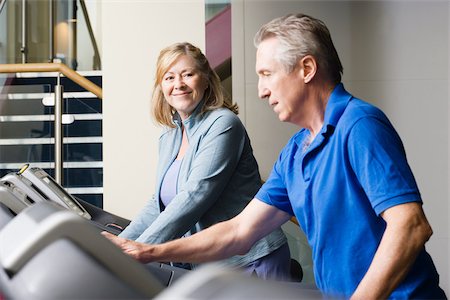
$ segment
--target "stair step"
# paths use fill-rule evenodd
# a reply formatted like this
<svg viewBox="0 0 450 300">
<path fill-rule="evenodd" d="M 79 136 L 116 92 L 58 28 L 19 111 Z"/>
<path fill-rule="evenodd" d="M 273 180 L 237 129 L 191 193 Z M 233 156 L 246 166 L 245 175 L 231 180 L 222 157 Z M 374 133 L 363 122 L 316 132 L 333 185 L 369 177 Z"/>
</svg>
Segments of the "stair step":
<svg viewBox="0 0 450 300">
<path fill-rule="evenodd" d="M 0 139 L 0 145 L 37 145 L 50 144 L 54 144 L 54 138 L 52 137 L 50 138 L 32 138 L 10 139 Z M 102 143 L 103 139 L 100 135 L 95 137 L 63 137 L 63 144 L 81 144 L 98 143 Z"/>
<path fill-rule="evenodd" d="M 9 78 L 5 84 L 5 88 L 12 85 L 19 86 L 25 86 L 29 85 L 34 86 L 45 86 L 46 89 L 50 89 L 52 92 L 57 82 L 56 72 L 54 76 L 50 76 L 46 73 L 44 77 L 31 76 L 37 74 L 33 73 L 25 73 L 21 75 L 29 75 L 27 76 L 18 76 L 22 74 L 18 74 L 13 78 Z M 70 79 L 66 77 L 62 76 L 60 80 L 61 85 L 64 86 L 64 91 L 68 91 L 79 92 L 86 90 Z M 101 87 L 102 85 L 102 76 L 88 76 L 86 78 L 97 85 Z"/>
<path fill-rule="evenodd" d="M 76 188 L 66 188 L 66 189 L 69 193 L 74 195 L 81 194 L 103 194 L 103 187 L 80 187 Z"/>
<path fill-rule="evenodd" d="M 54 121 L 54 118 L 55 119 L 53 114 L 49 114 L 47 115 L 23 115 L 1 116 L 0 114 L 0 122 L 19 122 L 40 121 Z M 75 121 L 80 120 L 102 120 L 102 114 L 97 113 L 95 114 L 65 114 L 63 115 L 63 119 L 64 119 L 64 115 L 70 116 L 74 116 L 73 117 Z M 63 121 L 64 124 L 64 120 Z"/>
<path fill-rule="evenodd" d="M 16 77 L 19 78 L 31 78 L 40 77 L 57 77 L 58 73 L 59 72 L 25 72 L 23 73 L 16 73 Z M 85 71 L 77 71 L 79 74 L 87 78 L 92 77 L 101 77 L 102 75 L 102 71 L 98 70 L 87 70 Z"/>
<path fill-rule="evenodd" d="M 101 161 L 84 161 L 80 162 L 64 162 L 63 165 L 64 168 L 77 168 L 81 169 L 92 168 L 103 168 L 103 162 Z M 20 170 L 23 167 L 24 163 L 0 163 L 0 169 Z M 31 164 L 30 165 L 34 167 L 38 167 L 44 169 L 53 169 L 54 167 L 54 162 L 35 162 Z"/>
<path fill-rule="evenodd" d="M 8 93 L 4 96 L 3 96 L 5 100 L 16 100 L 33 99 L 42 100 L 43 98 L 50 97 L 55 97 L 55 94 L 50 92 L 43 93 L 41 92 L 29 92 L 23 93 L 22 91 L 18 92 L 14 92 L 14 90 L 8 90 Z M 86 99 L 99 100 L 93 93 L 89 92 L 64 92 L 63 94 L 63 98 L 66 99 Z"/>
</svg>

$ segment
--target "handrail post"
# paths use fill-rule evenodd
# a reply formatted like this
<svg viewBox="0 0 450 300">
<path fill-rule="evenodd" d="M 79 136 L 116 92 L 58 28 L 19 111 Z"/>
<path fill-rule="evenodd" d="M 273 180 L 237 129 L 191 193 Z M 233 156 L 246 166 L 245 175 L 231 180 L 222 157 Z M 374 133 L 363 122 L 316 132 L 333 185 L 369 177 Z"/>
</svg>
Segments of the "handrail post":
<svg viewBox="0 0 450 300">
<path fill-rule="evenodd" d="M 26 63 L 27 61 L 27 50 L 28 52 L 27 45 L 27 18 L 27 10 L 26 8 L 27 4 L 27 0 L 22 0 L 22 20 L 21 36 L 22 34 L 21 41 L 21 47 L 20 49 L 21 53 L 22 63 Z"/>
<path fill-rule="evenodd" d="M 55 178 L 56 182 L 62 185 L 63 183 L 63 129 L 62 124 L 63 102 L 63 87 L 60 83 L 60 73 L 58 73 L 57 79 L 57 83 L 54 88 L 55 99 L 54 112 L 54 137 L 55 169 Z"/>
<path fill-rule="evenodd" d="M 48 62 L 53 62 L 54 56 L 55 58 L 54 39 L 54 18 L 55 10 L 54 3 L 53 1 L 49 1 L 49 55 Z"/>
</svg>

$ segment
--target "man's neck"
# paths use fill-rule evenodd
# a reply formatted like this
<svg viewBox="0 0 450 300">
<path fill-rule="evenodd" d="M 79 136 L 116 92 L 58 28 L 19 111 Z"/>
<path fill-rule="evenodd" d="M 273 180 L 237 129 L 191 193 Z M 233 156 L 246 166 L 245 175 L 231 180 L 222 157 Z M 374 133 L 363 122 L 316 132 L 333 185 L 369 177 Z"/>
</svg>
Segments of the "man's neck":
<svg viewBox="0 0 450 300">
<path fill-rule="evenodd" d="M 311 88 L 311 92 L 308 98 L 309 100 L 309 108 L 305 120 L 305 124 L 304 128 L 309 129 L 311 136 L 311 142 L 321 130 L 323 126 L 326 107 L 330 96 L 335 86 L 336 85 L 330 84 L 326 84 L 322 83 L 321 85 L 310 83 L 314 85 Z"/>
</svg>

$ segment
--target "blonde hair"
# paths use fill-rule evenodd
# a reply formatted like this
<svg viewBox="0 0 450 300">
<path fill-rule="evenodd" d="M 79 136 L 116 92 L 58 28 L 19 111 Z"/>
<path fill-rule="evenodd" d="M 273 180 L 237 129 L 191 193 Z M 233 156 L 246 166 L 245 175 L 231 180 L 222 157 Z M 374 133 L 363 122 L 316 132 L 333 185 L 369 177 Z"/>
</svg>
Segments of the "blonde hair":
<svg viewBox="0 0 450 300">
<path fill-rule="evenodd" d="M 203 98 L 203 106 L 200 113 L 223 107 L 228 108 L 236 114 L 238 113 L 238 106 L 232 103 L 231 99 L 225 97 L 220 81 L 219 77 L 211 67 L 207 59 L 200 49 L 187 42 L 173 44 L 161 50 L 158 58 L 152 99 L 151 111 L 154 119 L 157 123 L 171 127 L 175 127 L 173 120 L 174 110 L 165 99 L 161 88 L 161 84 L 163 77 L 170 67 L 177 59 L 183 55 L 189 56 L 193 58 L 196 64 L 196 70 L 200 72 L 203 79 L 207 81 L 208 85 Z"/>
</svg>

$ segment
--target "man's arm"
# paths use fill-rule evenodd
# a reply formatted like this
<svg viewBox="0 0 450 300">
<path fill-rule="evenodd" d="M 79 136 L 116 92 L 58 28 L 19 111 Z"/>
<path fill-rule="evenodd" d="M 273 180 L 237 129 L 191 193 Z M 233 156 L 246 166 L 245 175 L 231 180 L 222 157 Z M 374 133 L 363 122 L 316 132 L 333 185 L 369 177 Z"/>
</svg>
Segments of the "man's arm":
<svg viewBox="0 0 450 300">
<path fill-rule="evenodd" d="M 154 245 L 144 244 L 124 239 L 107 233 L 102 234 L 108 238 L 122 249 L 126 253 L 143 263 L 147 263 L 157 261 L 170 261 L 198 263 L 219 260 L 233 256 L 238 254 L 242 255 L 248 252 L 254 243 L 290 219 L 290 215 L 257 199 L 253 199 L 241 213 L 228 221 L 222 222 L 189 237 L 179 239 L 165 243 Z"/>
<path fill-rule="evenodd" d="M 407 203 L 401 205 L 395 206 L 384 211 L 381 215 L 387 224 L 385 232 L 371 264 L 367 272 L 354 293 L 351 299 L 386 299 L 392 292 L 404 279 L 419 253 L 432 234 L 432 230 L 419 203 Z"/>
</svg>

